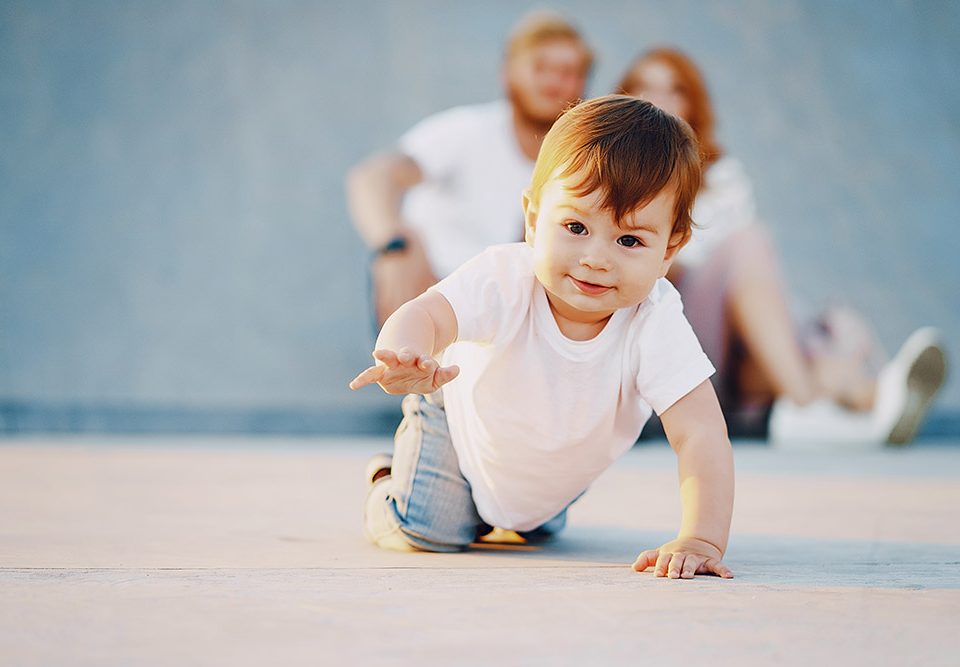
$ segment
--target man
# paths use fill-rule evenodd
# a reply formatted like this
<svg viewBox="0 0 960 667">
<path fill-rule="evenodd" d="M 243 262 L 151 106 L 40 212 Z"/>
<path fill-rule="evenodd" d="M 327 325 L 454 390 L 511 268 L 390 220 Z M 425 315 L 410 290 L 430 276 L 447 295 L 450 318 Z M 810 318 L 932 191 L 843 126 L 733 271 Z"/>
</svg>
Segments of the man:
<svg viewBox="0 0 960 667">
<path fill-rule="evenodd" d="M 489 245 L 520 240 L 523 231 L 520 197 L 529 180 L 541 142 L 561 111 L 581 97 L 592 63 L 592 52 L 578 31 L 565 18 L 551 12 L 540 11 L 527 15 L 516 25 L 507 41 L 502 77 L 507 99 L 480 105 L 458 107 L 427 118 L 403 135 L 396 149 L 370 157 L 350 171 L 347 181 L 348 204 L 356 228 L 374 255 L 372 271 L 376 313 L 379 325 L 399 307 Z"/>
</svg>

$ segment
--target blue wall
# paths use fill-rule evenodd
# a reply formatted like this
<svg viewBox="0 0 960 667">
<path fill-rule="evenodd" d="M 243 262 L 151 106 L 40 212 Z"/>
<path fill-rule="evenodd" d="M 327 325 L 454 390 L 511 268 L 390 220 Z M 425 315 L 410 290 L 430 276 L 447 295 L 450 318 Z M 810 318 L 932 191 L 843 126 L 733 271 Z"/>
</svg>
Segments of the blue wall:
<svg viewBox="0 0 960 667">
<path fill-rule="evenodd" d="M 53 428 L 124 424 L 133 430 L 172 427 L 186 414 L 216 414 L 223 427 L 256 430 L 263 424 L 347 428 L 360 415 L 395 403 L 372 390 L 352 395 L 344 385 L 367 362 L 369 344 L 361 244 L 349 225 L 341 182 L 348 166 L 385 145 L 426 114 L 457 104 L 497 97 L 500 41 L 526 5 L 507 1 L 481 3 L 356 0 L 339 6 L 302 2 L 7 2 L 0 6 L 0 428 Z M 677 43 L 702 63 L 714 92 L 723 143 L 744 162 L 755 182 L 760 212 L 773 229 L 797 300 L 813 307 L 838 297 L 870 314 L 891 352 L 916 324 L 937 324 L 947 333 L 952 359 L 960 365 L 960 230 L 960 83 L 960 6 L 955 3 L 793 2 L 592 2 L 555 3 L 581 24 L 599 53 L 590 93 L 608 93 L 635 52 L 656 43 Z M 960 383 L 952 379 L 938 403 L 941 410 L 960 410 Z"/>
</svg>

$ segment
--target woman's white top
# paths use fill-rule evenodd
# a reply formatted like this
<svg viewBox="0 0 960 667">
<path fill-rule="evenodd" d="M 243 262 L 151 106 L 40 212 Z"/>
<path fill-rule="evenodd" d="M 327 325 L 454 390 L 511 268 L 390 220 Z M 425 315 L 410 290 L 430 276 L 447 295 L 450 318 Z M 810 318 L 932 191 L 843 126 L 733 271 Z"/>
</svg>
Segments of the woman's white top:
<svg viewBox="0 0 960 667">
<path fill-rule="evenodd" d="M 705 263 L 718 246 L 734 232 L 756 222 L 756 207 L 751 182 L 739 161 L 732 157 L 724 156 L 708 168 L 704 176 L 706 182 L 697 197 L 692 212 L 692 217 L 695 224 L 690 241 L 679 253 L 677 260 L 682 266 L 697 267 Z"/>
</svg>

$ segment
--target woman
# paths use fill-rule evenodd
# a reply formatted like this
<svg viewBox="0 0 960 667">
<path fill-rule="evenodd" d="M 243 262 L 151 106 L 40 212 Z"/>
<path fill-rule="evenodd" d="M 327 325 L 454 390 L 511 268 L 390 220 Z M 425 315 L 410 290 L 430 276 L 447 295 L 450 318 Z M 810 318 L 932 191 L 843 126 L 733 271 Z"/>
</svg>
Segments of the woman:
<svg viewBox="0 0 960 667">
<path fill-rule="evenodd" d="M 682 294 L 688 318 L 717 370 L 714 381 L 732 429 L 750 433 L 761 432 L 770 408 L 770 438 L 781 443 L 816 440 L 905 443 L 912 439 L 945 375 L 945 360 L 934 329 L 926 328 L 914 332 L 892 361 L 882 366 L 876 337 L 860 317 L 848 309 L 833 307 L 814 322 L 799 327 L 791 318 L 775 250 L 764 227 L 757 222 L 751 183 L 737 160 L 724 154 L 714 137 L 714 118 L 706 85 L 697 67 L 686 55 L 668 47 L 647 51 L 633 62 L 620 83 L 619 92 L 642 98 L 687 121 L 699 138 L 704 162 L 704 183 L 694 207 L 693 216 L 697 228 L 669 276 Z"/>
</svg>

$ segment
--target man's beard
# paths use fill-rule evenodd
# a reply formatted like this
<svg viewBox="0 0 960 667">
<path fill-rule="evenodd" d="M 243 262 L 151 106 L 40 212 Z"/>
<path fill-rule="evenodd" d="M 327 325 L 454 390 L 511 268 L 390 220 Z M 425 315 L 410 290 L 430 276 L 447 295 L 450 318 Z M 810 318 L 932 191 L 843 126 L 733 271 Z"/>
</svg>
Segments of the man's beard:
<svg viewBox="0 0 960 667">
<path fill-rule="evenodd" d="M 524 95 L 520 88 L 513 83 L 509 83 L 507 88 L 508 98 L 519 121 L 524 125 L 532 127 L 538 130 L 541 136 L 550 129 L 562 110 L 559 110 L 556 115 L 546 116 L 541 113 L 537 113 L 528 106 Z"/>
</svg>

